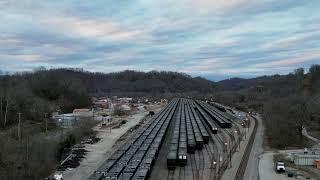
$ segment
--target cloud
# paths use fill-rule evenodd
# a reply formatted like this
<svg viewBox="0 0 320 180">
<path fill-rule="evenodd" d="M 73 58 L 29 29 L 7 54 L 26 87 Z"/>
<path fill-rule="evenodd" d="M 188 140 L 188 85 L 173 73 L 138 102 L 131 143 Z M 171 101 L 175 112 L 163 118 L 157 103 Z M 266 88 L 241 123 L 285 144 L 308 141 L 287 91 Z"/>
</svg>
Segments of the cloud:
<svg viewBox="0 0 320 180">
<path fill-rule="evenodd" d="M 122 41 L 145 40 L 150 38 L 147 33 L 142 30 L 136 29 L 130 29 L 121 26 L 111 21 L 106 20 L 83 18 L 78 17 L 74 16 L 57 16 L 53 17 L 48 17 L 44 18 L 44 23 L 53 28 L 54 28 L 57 33 L 61 33 L 70 36 L 90 39 L 94 38 L 98 40 L 115 41 Z"/>
<path fill-rule="evenodd" d="M 298 43 L 303 43 L 306 41 L 311 41 L 312 39 L 320 37 L 320 31 L 312 31 L 314 32 L 309 32 L 295 33 L 289 37 L 281 38 L 275 40 L 262 45 L 261 48 L 266 49 L 283 49 L 298 45 L 300 44 Z"/>
<path fill-rule="evenodd" d="M 237 9 L 242 9 L 251 7 L 255 5 L 257 1 L 249 0 L 231 0 L 227 1 L 223 0 L 196 0 L 198 1 L 190 0 L 179 0 L 182 2 L 180 3 L 185 3 L 194 8 L 194 10 L 195 10 L 202 13 L 214 12 L 218 14 L 223 14 L 232 10 Z"/>
<path fill-rule="evenodd" d="M 286 67 L 296 65 L 300 65 L 307 62 L 316 61 L 316 59 L 319 63 L 320 57 L 320 52 L 318 51 L 308 51 L 310 52 L 305 52 L 301 54 L 297 55 L 293 57 L 289 57 L 285 59 L 269 62 L 265 63 L 261 63 L 254 65 L 254 67 L 263 68 L 271 68 L 282 67 Z"/>
<path fill-rule="evenodd" d="M 39 62 L 43 60 L 42 56 L 39 54 L 15 54 L 17 55 L 13 54 L 1 54 L 0 57 L 1 61 L 10 61 L 14 60 L 12 61 L 28 62 Z"/>
<path fill-rule="evenodd" d="M 1 34 L 0 37 L 0 46 L 3 47 L 14 47 L 20 44 L 24 44 L 22 43 L 24 42 L 19 39 L 9 35 L 9 36 L 5 34 Z"/>
</svg>

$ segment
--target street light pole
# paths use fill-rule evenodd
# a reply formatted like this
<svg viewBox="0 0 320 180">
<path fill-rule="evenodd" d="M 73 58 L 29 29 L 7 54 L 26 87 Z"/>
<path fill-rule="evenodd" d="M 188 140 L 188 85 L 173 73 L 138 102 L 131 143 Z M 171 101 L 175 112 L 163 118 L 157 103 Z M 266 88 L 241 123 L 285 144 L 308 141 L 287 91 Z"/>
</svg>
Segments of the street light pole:
<svg viewBox="0 0 320 180">
<path fill-rule="evenodd" d="M 61 139 L 63 139 L 63 126 L 62 128 L 63 124 L 62 126 L 63 122 L 62 119 L 57 120 L 59 121 L 61 130 Z"/>
<path fill-rule="evenodd" d="M 21 141 L 21 114 L 19 111 L 18 116 L 19 120 L 18 121 L 18 140 Z"/>
</svg>

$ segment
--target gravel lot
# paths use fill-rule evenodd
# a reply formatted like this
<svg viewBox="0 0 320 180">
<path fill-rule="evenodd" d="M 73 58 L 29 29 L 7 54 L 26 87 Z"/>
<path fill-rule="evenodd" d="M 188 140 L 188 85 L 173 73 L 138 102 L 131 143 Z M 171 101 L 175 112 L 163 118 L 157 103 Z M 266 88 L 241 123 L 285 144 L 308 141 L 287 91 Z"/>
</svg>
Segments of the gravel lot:
<svg viewBox="0 0 320 180">
<path fill-rule="evenodd" d="M 270 152 L 267 152 L 262 155 L 260 160 L 259 167 L 260 180 L 286 180 L 292 179 L 294 178 L 289 178 L 285 175 L 287 174 L 277 174 L 275 170 L 275 166 L 273 161 L 273 157 L 274 153 Z"/>
</svg>

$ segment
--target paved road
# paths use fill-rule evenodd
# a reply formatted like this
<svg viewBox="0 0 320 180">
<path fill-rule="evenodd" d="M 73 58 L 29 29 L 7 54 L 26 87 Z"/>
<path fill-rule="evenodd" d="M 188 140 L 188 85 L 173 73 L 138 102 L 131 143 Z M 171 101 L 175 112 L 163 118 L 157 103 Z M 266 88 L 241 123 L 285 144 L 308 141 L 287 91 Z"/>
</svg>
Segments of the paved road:
<svg viewBox="0 0 320 180">
<path fill-rule="evenodd" d="M 256 116 L 256 117 L 258 121 L 258 127 L 255 139 L 253 145 L 253 147 L 251 151 L 250 158 L 249 158 L 245 174 L 244 175 L 244 179 L 247 180 L 258 180 L 260 179 L 259 172 L 259 163 L 261 155 L 263 152 L 264 151 L 262 146 L 263 142 L 264 131 L 264 127 L 260 116 Z"/>
<path fill-rule="evenodd" d="M 320 145 L 320 140 L 308 134 L 308 133 L 305 127 L 302 129 L 302 135 L 313 141 L 317 143 L 317 145 Z"/>
</svg>

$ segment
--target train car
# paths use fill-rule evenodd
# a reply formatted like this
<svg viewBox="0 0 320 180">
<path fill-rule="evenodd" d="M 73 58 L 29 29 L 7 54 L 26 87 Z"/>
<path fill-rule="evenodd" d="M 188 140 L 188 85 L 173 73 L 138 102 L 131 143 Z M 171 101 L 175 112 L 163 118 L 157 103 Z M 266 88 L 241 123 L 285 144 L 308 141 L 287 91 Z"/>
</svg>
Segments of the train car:
<svg viewBox="0 0 320 180">
<path fill-rule="evenodd" d="M 187 148 L 180 148 L 179 146 L 178 155 L 178 164 L 183 167 L 183 166 L 187 165 Z"/>
<path fill-rule="evenodd" d="M 132 180 L 146 180 L 148 177 L 149 173 L 149 169 L 143 168 L 139 168 L 133 177 Z"/>
<path fill-rule="evenodd" d="M 201 133 L 197 133 L 195 134 L 196 144 L 196 148 L 200 150 L 203 148 L 204 143 Z"/>
<path fill-rule="evenodd" d="M 140 166 L 147 167 L 152 167 L 153 166 L 155 161 L 154 162 L 155 158 L 154 157 L 149 155 L 150 154 L 147 154 L 142 161 L 140 165 Z"/>
<path fill-rule="evenodd" d="M 170 170 L 174 170 L 177 165 L 177 151 L 170 151 L 167 156 L 167 168 Z"/>
<path fill-rule="evenodd" d="M 198 128 L 202 136 L 204 143 L 207 144 L 209 143 L 209 134 L 205 128 L 203 124 L 195 110 L 195 105 L 194 107 L 193 101 L 189 101 L 190 108 L 191 114 L 190 116 L 193 117 L 195 122 L 198 126 Z M 195 133 L 197 133 L 196 131 Z"/>
<path fill-rule="evenodd" d="M 135 173 L 123 173 L 120 177 L 121 180 L 128 180 L 132 179 L 132 178 L 134 174 Z"/>
<path fill-rule="evenodd" d="M 196 147 L 196 142 L 194 138 L 193 137 L 189 137 L 188 139 L 187 146 L 187 152 L 193 154 L 195 153 Z"/>
<path fill-rule="evenodd" d="M 232 124 L 228 121 L 227 121 L 219 114 L 215 112 L 211 109 L 210 108 L 209 106 L 208 108 L 208 104 L 203 103 L 205 102 L 197 101 L 198 103 L 210 116 L 221 128 L 231 128 L 232 126 Z"/>
<path fill-rule="evenodd" d="M 109 159 L 105 161 L 95 172 L 95 174 L 101 174 L 106 175 L 107 172 L 116 164 L 117 160 L 116 160 Z"/>
<path fill-rule="evenodd" d="M 114 154 L 113 152 L 112 156 L 108 159 L 113 160 L 117 160 L 121 158 L 125 153 L 125 151 L 118 150 L 118 152 L 117 150 Z"/>
<path fill-rule="evenodd" d="M 198 101 L 199 104 L 205 109 L 218 125 L 222 128 L 231 128 L 232 126 L 232 125 L 229 119 L 226 117 L 222 115 L 222 112 L 218 112 L 219 110 L 214 107 L 211 106 L 206 103 Z"/>
<path fill-rule="evenodd" d="M 130 162 L 125 168 L 123 172 L 126 173 L 135 173 L 139 165 L 139 163 L 137 162 Z"/>
<path fill-rule="evenodd" d="M 105 177 L 105 179 L 115 179 L 119 178 L 122 172 L 126 165 L 124 164 L 117 164 L 110 170 L 111 171 L 107 173 Z"/>
<path fill-rule="evenodd" d="M 217 127 L 212 121 L 211 117 L 209 117 L 207 113 L 197 104 L 196 105 L 197 110 L 202 117 L 204 122 L 206 123 L 210 130 L 213 134 L 217 134 L 218 133 L 218 129 Z"/>
<path fill-rule="evenodd" d="M 114 180 L 119 179 L 117 178 L 121 175 L 118 173 L 107 173 L 104 179 L 107 180 Z"/>
</svg>

